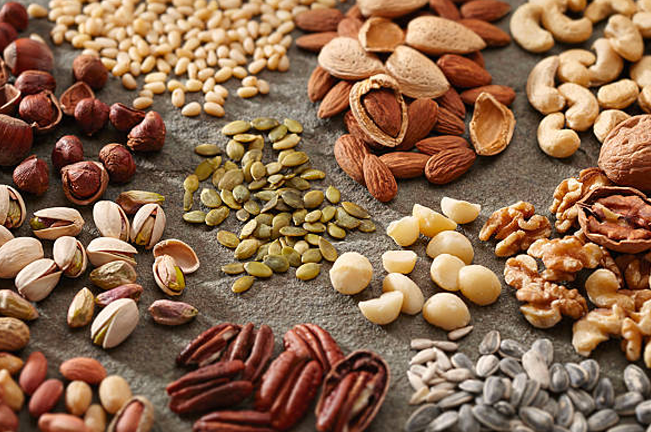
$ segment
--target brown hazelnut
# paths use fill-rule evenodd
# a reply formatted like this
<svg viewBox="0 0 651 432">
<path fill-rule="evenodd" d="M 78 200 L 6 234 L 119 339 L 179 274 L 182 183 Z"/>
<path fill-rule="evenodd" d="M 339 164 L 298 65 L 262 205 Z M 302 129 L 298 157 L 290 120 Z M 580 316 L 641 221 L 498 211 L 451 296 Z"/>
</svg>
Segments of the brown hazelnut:
<svg viewBox="0 0 651 432">
<path fill-rule="evenodd" d="M 108 71 L 99 58 L 91 55 L 79 55 L 73 62 L 73 75 L 76 81 L 82 81 L 88 84 L 92 89 L 97 90 L 103 88 L 107 81 L 108 77 Z"/>
<path fill-rule="evenodd" d="M 149 111 L 146 115 L 142 122 L 135 126 L 128 135 L 127 146 L 135 151 L 140 151 L 144 152 L 161 150 L 165 142 L 166 128 L 162 118 L 156 111 Z"/>
<path fill-rule="evenodd" d="M 136 171 L 136 166 L 133 157 L 127 148 L 123 145 L 114 143 L 104 146 L 99 153 L 99 159 L 104 165 L 109 174 L 111 182 L 118 183 L 126 183 L 133 177 Z"/>
<path fill-rule="evenodd" d="M 89 98 L 94 99 L 95 97 L 93 90 L 84 82 L 81 81 L 74 84 L 64 91 L 60 98 L 61 107 L 64 114 L 74 117 L 74 113 L 76 106 L 81 100 Z"/>
<path fill-rule="evenodd" d="M 26 8 L 22 4 L 15 2 L 9 2 L 4 4 L 0 10 L 0 21 L 10 24 L 16 30 L 20 32 L 26 29 L 28 25 L 28 14 Z"/>
<path fill-rule="evenodd" d="M 55 145 L 52 152 L 51 159 L 53 165 L 56 171 L 58 172 L 65 166 L 73 164 L 77 162 L 83 161 L 84 155 L 83 145 L 80 139 L 73 135 L 66 135 L 59 139 Z"/>
<path fill-rule="evenodd" d="M 54 66 L 54 60 L 53 55 L 49 47 L 43 43 L 29 38 L 21 38 L 14 41 L 5 48 L 4 53 L 4 60 L 14 76 L 19 76 L 24 70 L 41 70 L 51 72 Z"/>
<path fill-rule="evenodd" d="M 19 109 L 19 116 L 28 123 L 33 124 L 37 133 L 44 133 L 50 131 L 60 122 L 62 115 L 57 99 L 51 91 L 45 91 L 34 95 L 28 95 L 20 102 Z"/>
<path fill-rule="evenodd" d="M 33 140 L 33 134 L 31 126 L 19 119 L 0 114 L 0 166 L 12 166 L 23 160 L 31 148 Z"/>
<path fill-rule="evenodd" d="M 4 50 L 7 46 L 17 38 L 18 34 L 14 27 L 9 24 L 4 22 L 0 22 L 0 50 Z"/>
<path fill-rule="evenodd" d="M 13 176 L 13 180 L 19 190 L 37 195 L 41 195 L 47 191 L 49 184 L 49 170 L 46 162 L 33 155 L 27 158 L 14 169 Z"/>
<path fill-rule="evenodd" d="M 0 86 L 4 85 L 8 82 L 10 77 L 11 77 L 11 73 L 5 62 L 0 57 Z"/>
<path fill-rule="evenodd" d="M 145 118 L 145 111 L 135 109 L 127 106 L 121 103 L 115 103 L 110 107 L 109 120 L 118 131 L 127 132 L 131 130 Z"/>
<path fill-rule="evenodd" d="M 56 88 L 56 82 L 54 77 L 49 72 L 34 70 L 29 70 L 20 74 L 14 85 L 21 93 L 23 97 L 29 95 L 36 94 L 46 90 L 54 92 Z"/>
<path fill-rule="evenodd" d="M 10 84 L 5 84 L 0 87 L 0 114 L 13 115 L 20 101 L 21 96 L 21 92 L 12 85 Z"/>
<path fill-rule="evenodd" d="M 92 203 L 101 197 L 104 193 L 108 184 L 109 179 L 108 174 L 102 164 L 90 161 L 84 161 L 63 167 L 61 171 L 61 176 L 63 191 L 67 198 L 72 202 L 79 205 L 86 205 Z"/>
<path fill-rule="evenodd" d="M 76 106 L 74 112 L 74 116 L 77 123 L 79 125 L 83 132 L 90 136 L 104 128 L 108 121 L 109 113 L 109 107 L 98 99 L 87 98 L 80 101 Z"/>
</svg>

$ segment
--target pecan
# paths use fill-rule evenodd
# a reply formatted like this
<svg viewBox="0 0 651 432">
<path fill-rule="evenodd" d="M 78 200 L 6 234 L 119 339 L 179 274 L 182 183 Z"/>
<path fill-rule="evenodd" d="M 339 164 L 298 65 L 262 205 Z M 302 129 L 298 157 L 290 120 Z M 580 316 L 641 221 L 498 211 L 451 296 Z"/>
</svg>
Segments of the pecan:
<svg viewBox="0 0 651 432">
<path fill-rule="evenodd" d="M 543 216 L 534 214 L 535 210 L 534 205 L 521 201 L 508 207 L 504 207 L 496 211 L 491 215 L 482 228 L 479 235 L 480 240 L 487 241 L 493 236 L 498 240 L 501 240 L 496 246 L 495 252 L 497 256 L 506 257 L 528 249 L 531 244 L 540 239 L 549 237 L 551 233 L 551 226 L 548 219 Z"/>
<path fill-rule="evenodd" d="M 317 360 L 326 375 L 338 362 L 344 358 L 342 351 L 336 342 L 328 332 L 316 324 L 299 324 L 285 334 L 283 339 L 286 350 L 294 352 L 297 356 Z"/>
<path fill-rule="evenodd" d="M 651 249 L 651 201 L 641 192 L 632 188 L 609 186 L 603 186 L 594 189 L 578 203 L 578 215 L 579 223 L 586 237 L 605 248 L 622 253 L 639 253 Z"/>
<path fill-rule="evenodd" d="M 275 430 L 271 428 L 271 414 L 268 412 L 262 412 L 256 411 L 245 410 L 241 411 L 217 411 L 206 415 L 202 417 L 193 424 L 193 432 L 272 432 Z"/>
<path fill-rule="evenodd" d="M 198 336 L 185 347 L 179 355 L 176 360 L 177 365 L 182 366 L 197 365 L 201 366 L 212 363 L 218 360 L 227 345 L 229 340 L 235 337 L 240 332 L 240 326 L 235 324 L 225 323 L 213 327 L 205 331 Z"/>
<path fill-rule="evenodd" d="M 370 424 L 383 404 L 389 386 L 390 376 L 390 370 L 385 361 L 378 355 L 369 351 L 355 351 L 336 365 L 326 378 L 324 382 L 324 387 L 316 408 L 317 423 L 316 427 L 319 432 L 334 431 L 338 432 L 342 431 L 359 432 L 365 430 Z"/>
<path fill-rule="evenodd" d="M 602 249 L 596 244 L 589 242 L 585 243 L 575 236 L 567 236 L 563 238 L 551 239 L 540 239 L 535 241 L 529 248 L 527 252 L 530 256 L 541 259 L 546 268 L 542 274 L 542 278 L 547 281 L 573 281 L 577 272 L 585 268 L 592 269 L 597 267 L 602 261 L 604 255 Z"/>
</svg>

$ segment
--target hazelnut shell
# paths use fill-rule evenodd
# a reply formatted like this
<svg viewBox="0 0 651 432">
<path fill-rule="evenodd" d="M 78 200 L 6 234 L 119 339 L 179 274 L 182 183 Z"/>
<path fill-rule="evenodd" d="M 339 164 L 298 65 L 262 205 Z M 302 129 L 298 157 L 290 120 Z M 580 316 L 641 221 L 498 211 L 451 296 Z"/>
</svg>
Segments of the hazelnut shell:
<svg viewBox="0 0 651 432">
<path fill-rule="evenodd" d="M 22 119 L 32 124 L 37 134 L 43 134 L 49 132 L 59 124 L 62 118 L 62 112 L 57 99 L 51 91 L 45 91 L 37 94 L 26 96 L 21 102 L 19 108 L 19 113 Z"/>
<path fill-rule="evenodd" d="M 41 70 L 51 72 L 54 66 L 54 60 L 52 52 L 48 46 L 41 42 L 28 38 L 21 38 L 14 41 L 5 48 L 3 58 L 13 75 L 16 76 L 27 70 Z"/>
<path fill-rule="evenodd" d="M 81 100 L 89 98 L 95 98 L 93 90 L 84 82 L 77 82 L 64 91 L 60 98 L 61 107 L 64 114 L 70 116 L 74 116 L 76 106 Z"/>
<path fill-rule="evenodd" d="M 0 114 L 12 115 L 14 114 L 22 96 L 20 91 L 14 86 L 10 84 L 5 84 L 0 87 Z"/>
<path fill-rule="evenodd" d="M 54 92 L 56 88 L 56 82 L 54 77 L 49 72 L 34 70 L 29 70 L 20 74 L 20 76 L 16 79 L 15 86 L 21 92 L 22 96 L 36 94 L 46 90 Z"/>
<path fill-rule="evenodd" d="M 49 184 L 49 169 L 45 161 L 36 157 L 35 155 L 32 155 L 19 164 L 14 170 L 13 175 L 13 180 L 19 190 L 37 195 L 41 195 L 47 191 Z"/>
<path fill-rule="evenodd" d="M 103 165 L 97 162 L 87 161 L 83 161 L 71 165 L 65 166 L 61 171 L 61 177 L 64 194 L 68 200 L 75 204 L 82 205 L 87 205 L 93 203 L 103 195 L 107 187 L 109 180 L 108 174 Z"/>
</svg>

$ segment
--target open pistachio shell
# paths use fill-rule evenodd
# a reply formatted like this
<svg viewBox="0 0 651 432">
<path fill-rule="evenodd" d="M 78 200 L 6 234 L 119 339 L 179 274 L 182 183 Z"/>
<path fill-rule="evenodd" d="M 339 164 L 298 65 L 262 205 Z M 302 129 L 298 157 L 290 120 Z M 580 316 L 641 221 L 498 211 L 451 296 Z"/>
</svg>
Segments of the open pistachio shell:
<svg viewBox="0 0 651 432">
<path fill-rule="evenodd" d="M 399 84 L 401 92 L 405 95 L 414 98 L 436 98 L 446 93 L 450 87 L 448 80 L 438 66 L 429 58 L 413 48 L 402 45 L 397 47 L 387 60 L 385 65 L 388 73 L 396 79 Z"/>
<path fill-rule="evenodd" d="M 161 238 L 166 225 L 166 216 L 161 206 L 157 204 L 146 204 L 140 208 L 134 217 L 133 223 L 131 229 L 131 242 L 143 246 L 147 249 L 151 249 Z"/>
<path fill-rule="evenodd" d="M 2 225 L 0 225 L 0 246 L 4 245 L 5 243 L 14 238 L 13 234 L 5 227 Z"/>
<path fill-rule="evenodd" d="M 19 103 L 21 99 L 21 91 L 14 86 L 10 84 L 4 84 L 0 86 L 0 114 L 10 115 L 14 114 Z"/>
<path fill-rule="evenodd" d="M 53 248 L 53 256 L 54 260 L 58 266 L 64 273 L 65 276 L 72 278 L 76 278 L 82 275 L 86 271 L 88 259 L 84 246 L 76 238 L 69 236 L 64 236 L 58 238 L 55 242 Z"/>
<path fill-rule="evenodd" d="M 185 288 L 185 275 L 177 264 L 173 257 L 168 255 L 163 255 L 156 258 L 153 264 L 152 268 L 155 282 L 163 292 L 171 296 L 176 296 L 181 294 Z"/>
<path fill-rule="evenodd" d="M 376 74 L 384 72 L 384 67 L 381 61 L 374 55 L 366 52 L 357 39 L 345 37 L 337 37 L 324 46 L 319 53 L 318 60 L 319 65 L 332 75 L 338 78 L 349 80 L 355 80 L 364 79 Z"/>
<path fill-rule="evenodd" d="M 119 205 L 114 202 L 106 200 L 95 202 L 93 209 L 93 218 L 96 226 L 102 236 L 116 238 L 125 241 L 129 241 L 130 231 L 130 223 L 123 209 Z"/>
<path fill-rule="evenodd" d="M 60 237 L 65 236 L 75 236 L 80 233 L 85 223 L 84 219 L 76 209 L 65 207 L 53 207 L 40 210 L 34 213 L 34 217 L 30 222 L 34 235 L 39 238 L 47 240 L 55 240 Z"/>
<path fill-rule="evenodd" d="M 513 112 L 489 93 L 482 92 L 477 99 L 474 106 L 474 111 L 472 119 L 469 125 L 469 129 L 471 141 L 478 155 L 487 156 L 495 155 L 503 151 L 510 144 L 516 123 Z"/>
<path fill-rule="evenodd" d="M 99 313 L 93 322 L 91 328 L 91 338 L 95 344 L 99 345 L 106 349 L 112 348 L 120 344 L 131 334 L 138 324 L 139 318 L 139 313 L 135 300 L 128 298 L 122 298 L 111 303 Z"/>
<path fill-rule="evenodd" d="M 359 31 L 358 37 L 361 45 L 368 52 L 393 52 L 397 46 L 403 43 L 404 39 L 404 33 L 400 27 L 392 21 L 388 19 L 379 17 L 372 17 L 365 21 Z"/>
<path fill-rule="evenodd" d="M 177 264 L 184 274 L 189 274 L 198 270 L 200 266 L 200 262 L 198 257 L 194 250 L 189 245 L 182 241 L 177 239 L 167 239 L 160 242 L 154 246 L 153 251 L 154 258 L 164 255 L 168 255 L 173 257 Z"/>
<path fill-rule="evenodd" d="M 49 295 L 59 282 L 62 273 L 56 264 L 54 260 L 48 258 L 44 258 L 32 262 L 21 270 L 16 277 L 15 284 L 20 294 L 28 300 L 36 302 L 43 300 Z"/>
<path fill-rule="evenodd" d="M 17 190 L 10 186 L 6 185 L 0 185 L 0 224 L 10 229 L 20 227 L 26 219 L 26 210 L 23 198 Z"/>
<path fill-rule="evenodd" d="M 134 255 L 137 254 L 137 250 L 130 244 L 118 239 L 107 237 L 100 237 L 91 241 L 87 247 L 87 252 L 88 258 L 93 265 L 93 266 L 98 267 L 109 262 L 119 260 L 124 261 L 133 265 L 137 265 Z"/>
<path fill-rule="evenodd" d="M 14 278 L 24 267 L 33 262 L 44 257 L 42 244 L 37 239 L 30 237 L 18 237 L 9 241 L 0 247 L 0 278 Z"/>
</svg>

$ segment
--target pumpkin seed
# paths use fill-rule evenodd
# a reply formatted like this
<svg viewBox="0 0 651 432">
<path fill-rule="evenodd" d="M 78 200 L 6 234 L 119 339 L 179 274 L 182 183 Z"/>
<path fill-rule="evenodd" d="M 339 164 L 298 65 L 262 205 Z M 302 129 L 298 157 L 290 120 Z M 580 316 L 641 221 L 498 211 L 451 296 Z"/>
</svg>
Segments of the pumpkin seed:
<svg viewBox="0 0 651 432">
<path fill-rule="evenodd" d="M 293 189 L 287 189 L 283 191 L 280 194 L 285 204 L 295 209 L 300 209 L 304 208 L 303 200 L 300 194 L 297 190 Z"/>
<path fill-rule="evenodd" d="M 226 205 L 230 208 L 235 210 L 239 210 L 242 206 L 236 201 L 231 191 L 227 189 L 222 189 L 220 195 L 220 197 L 225 205 Z"/>
<path fill-rule="evenodd" d="M 189 223 L 195 223 L 200 224 L 205 222 L 206 218 L 206 213 L 202 211 L 198 210 L 194 211 L 190 212 L 184 213 L 183 218 L 183 220 Z"/>
<path fill-rule="evenodd" d="M 304 217 L 305 222 L 309 223 L 313 223 L 318 222 L 321 218 L 322 214 L 321 210 L 317 209 L 305 215 L 305 219 Z"/>
<path fill-rule="evenodd" d="M 306 242 L 311 245 L 314 246 L 318 246 L 319 242 L 320 236 L 312 233 L 309 233 L 304 237 Z"/>
<path fill-rule="evenodd" d="M 271 238 L 272 234 L 272 230 L 271 226 L 264 224 L 259 224 L 254 234 L 254 236 L 261 239 L 267 239 Z"/>
<path fill-rule="evenodd" d="M 262 261 L 263 258 L 268 255 L 268 250 L 270 246 L 269 244 L 262 244 L 258 249 L 255 259 L 257 261 Z"/>
<path fill-rule="evenodd" d="M 283 236 L 298 237 L 304 236 L 309 233 L 304 229 L 300 227 L 295 227 L 287 226 L 280 229 L 280 234 L 285 235 Z"/>
<path fill-rule="evenodd" d="M 222 266 L 221 268 L 222 272 L 223 272 L 229 275 L 235 275 L 243 273 L 245 271 L 243 263 L 235 262 L 233 263 L 227 264 Z"/>
<path fill-rule="evenodd" d="M 303 198 L 304 203 L 306 208 L 311 209 L 319 207 L 323 203 L 324 199 L 324 195 L 322 191 L 317 190 L 313 190 L 306 193 Z"/>
<path fill-rule="evenodd" d="M 321 267 L 320 264 L 314 263 L 306 263 L 297 268 L 296 273 L 296 277 L 300 280 L 307 281 L 315 278 L 319 275 Z"/>
<path fill-rule="evenodd" d="M 194 193 L 197 189 L 198 191 L 199 183 L 199 179 L 197 175 L 195 174 L 191 174 L 185 178 L 183 185 L 185 191 L 192 193 Z"/>
<path fill-rule="evenodd" d="M 282 170 L 282 166 L 283 165 L 278 162 L 271 162 L 266 165 L 266 169 L 267 173 L 268 176 L 274 175 L 278 173 Z"/>
<path fill-rule="evenodd" d="M 366 210 L 360 206 L 354 203 L 348 201 L 344 201 L 341 205 L 348 214 L 357 218 L 362 219 L 368 219 L 370 216 Z"/>
<path fill-rule="evenodd" d="M 300 209 L 293 212 L 292 217 L 293 222 L 296 226 L 301 225 L 305 222 L 305 218 L 308 212 L 304 209 Z"/>
<path fill-rule="evenodd" d="M 300 255 L 301 255 L 306 251 L 309 249 L 309 244 L 304 240 L 300 240 L 293 247 L 296 252 Z"/>
<path fill-rule="evenodd" d="M 242 293 L 246 291 L 251 288 L 251 287 L 255 281 L 255 277 L 248 275 L 239 278 L 234 282 L 231 288 L 232 292 L 237 293 Z"/>
<path fill-rule="evenodd" d="M 266 264 L 254 261 L 244 263 L 244 269 L 249 275 L 262 278 L 266 278 L 271 277 L 273 273 L 272 269 L 268 266 Z"/>
<path fill-rule="evenodd" d="M 303 131 L 303 127 L 301 123 L 295 120 L 287 118 L 285 118 L 283 122 L 283 123 L 287 128 L 289 132 L 296 133 L 302 133 Z"/>
<path fill-rule="evenodd" d="M 259 190 L 266 186 L 267 182 L 266 178 L 261 178 L 263 179 L 253 181 L 249 183 L 248 187 L 250 191 L 254 191 Z"/>
<path fill-rule="evenodd" d="M 286 178 L 281 174 L 275 174 L 268 177 L 267 180 L 271 185 L 278 185 Z"/>
<path fill-rule="evenodd" d="M 261 213 L 265 213 L 273 209 L 277 206 L 279 199 L 277 194 L 275 194 L 272 198 L 265 203 L 261 210 Z"/>
<path fill-rule="evenodd" d="M 326 223 L 333 219 L 333 216 L 334 218 L 336 212 L 336 208 L 333 206 L 327 206 L 322 209 L 321 208 L 322 215 L 320 220 L 322 223 Z"/>
<path fill-rule="evenodd" d="M 329 202 L 333 204 L 335 204 L 339 203 L 341 196 L 340 191 L 335 187 L 331 185 L 326 189 L 325 195 Z"/>
<path fill-rule="evenodd" d="M 203 205 L 209 208 L 216 208 L 222 205 L 222 201 L 217 191 L 213 189 L 209 188 L 203 188 L 200 195 L 200 199 Z"/>
<path fill-rule="evenodd" d="M 312 181 L 315 180 L 321 180 L 325 178 L 327 174 L 323 171 L 316 169 L 308 169 L 300 174 L 300 177 L 304 179 Z"/>
<path fill-rule="evenodd" d="M 226 171 L 225 168 L 221 167 L 223 168 L 219 168 L 213 173 L 211 181 L 213 185 L 213 186 L 218 187 L 219 183 L 224 175 Z"/>
<path fill-rule="evenodd" d="M 257 223 L 256 219 L 252 219 L 243 226 L 240 232 L 239 237 L 241 239 L 249 237 L 253 234 L 258 226 L 258 221 Z"/>
<path fill-rule="evenodd" d="M 196 166 L 194 173 L 197 177 L 199 181 L 204 181 L 212 175 L 215 170 L 211 164 L 208 160 L 204 160 Z M 197 186 L 198 189 L 198 183 Z"/>
<path fill-rule="evenodd" d="M 221 151 L 219 147 L 215 144 L 204 143 L 206 144 L 201 144 L 196 146 L 194 150 L 196 154 L 201 156 L 210 157 L 218 155 Z"/>
<path fill-rule="evenodd" d="M 242 240 L 235 250 L 234 255 L 235 259 L 242 260 L 247 259 L 254 255 L 260 246 L 259 240 L 254 239 L 246 239 Z"/>
<path fill-rule="evenodd" d="M 340 240 L 345 238 L 347 233 L 344 229 L 335 224 L 330 222 L 327 226 L 327 231 L 329 235 L 336 239 Z"/>
<path fill-rule="evenodd" d="M 265 165 L 261 163 L 263 162 L 258 161 L 254 161 L 251 167 L 251 174 L 254 180 L 259 180 L 265 177 L 267 173 Z"/>
<path fill-rule="evenodd" d="M 334 262 L 338 257 L 338 253 L 335 247 L 329 242 L 325 238 L 321 237 L 319 240 L 319 244 L 318 246 L 320 251 L 323 258 L 330 262 Z"/>
<path fill-rule="evenodd" d="M 193 205 L 193 193 L 186 190 L 184 193 L 183 202 L 183 208 L 185 212 L 190 211 Z"/>
<path fill-rule="evenodd" d="M 256 139 L 249 143 L 248 146 L 249 150 L 260 150 L 264 149 L 265 143 L 264 138 L 261 136 L 256 136 Z"/>
<path fill-rule="evenodd" d="M 231 249 L 235 249 L 239 245 L 240 241 L 236 234 L 229 231 L 224 230 L 220 230 L 217 234 L 217 239 L 219 243 L 226 247 Z"/>
<path fill-rule="evenodd" d="M 208 212 L 208 213 L 205 217 L 205 223 L 209 226 L 216 226 L 221 224 L 229 215 L 230 211 L 227 207 L 223 206 L 212 210 Z"/>
<path fill-rule="evenodd" d="M 282 273 L 286 272 L 289 268 L 290 264 L 288 260 L 285 256 L 278 254 L 271 254 L 271 253 L 264 258 L 263 263 L 273 270 L 274 273 Z"/>
<path fill-rule="evenodd" d="M 213 171 L 218 169 L 220 166 L 222 162 L 222 157 L 220 156 L 215 156 L 215 157 L 208 159 L 207 158 L 207 163 L 212 167 Z"/>
<path fill-rule="evenodd" d="M 268 137 L 271 142 L 274 143 L 284 138 L 286 135 L 288 131 L 287 127 L 284 125 L 278 125 L 269 132 Z"/>
<path fill-rule="evenodd" d="M 277 192 L 273 191 L 265 190 L 264 191 L 256 192 L 258 193 L 254 194 L 255 198 L 256 198 L 262 201 L 268 201 L 272 199 L 273 197 L 277 196 Z"/>
<path fill-rule="evenodd" d="M 244 182 L 248 183 L 252 181 L 253 181 L 253 179 L 251 173 L 251 168 L 254 162 L 255 161 L 248 161 L 247 163 L 243 165 L 242 169 L 244 178 Z"/>
<path fill-rule="evenodd" d="M 322 255 L 319 249 L 313 248 L 311 248 L 307 250 L 302 254 L 301 260 L 303 264 L 308 263 L 317 263 L 321 261 L 322 259 Z"/>
<path fill-rule="evenodd" d="M 248 200 L 250 196 L 250 192 L 249 191 L 245 186 L 240 184 L 235 187 L 232 192 L 235 200 L 239 203 L 242 203 Z"/>
<path fill-rule="evenodd" d="M 282 246 L 279 240 L 276 240 L 269 244 L 268 253 L 268 254 L 272 255 L 276 255 L 280 254 L 282 250 Z"/>
<path fill-rule="evenodd" d="M 268 214 L 261 214 L 255 217 L 255 218 L 258 223 L 261 224 L 271 225 L 273 220 L 274 215 Z"/>
<path fill-rule="evenodd" d="M 286 247 L 283 247 L 281 252 L 282 254 L 287 260 L 292 267 L 297 267 L 301 265 L 301 257 L 299 253 L 292 247 L 288 246 L 284 246 Z"/>
<path fill-rule="evenodd" d="M 242 158 L 241 163 L 244 164 L 251 162 L 261 161 L 263 156 L 262 150 L 258 149 L 252 149 L 249 145 L 249 151 L 246 152 Z"/>
<path fill-rule="evenodd" d="M 254 201 L 249 199 L 249 200 L 244 203 L 243 208 L 250 214 L 255 216 L 259 214 L 260 212 L 260 208 L 258 204 Z"/>
<path fill-rule="evenodd" d="M 281 139 L 276 141 L 272 141 L 273 143 L 272 148 L 275 150 L 283 150 L 292 149 L 300 143 L 301 139 L 300 135 L 294 134 L 289 135 L 285 136 Z M 295 165 L 285 165 L 288 166 L 294 166 L 299 165 L 304 162 L 302 162 Z M 285 133 L 288 130 L 285 128 Z M 307 158 L 306 161 L 310 159 L 305 156 Z M 280 127 L 284 127 L 286 126 L 278 126 Z"/>
<path fill-rule="evenodd" d="M 227 124 L 222 129 L 222 134 L 227 135 L 234 135 L 244 133 L 250 130 L 251 125 L 248 121 L 238 120 Z"/>
<path fill-rule="evenodd" d="M 350 229 L 355 229 L 361 224 L 360 220 L 352 216 L 343 209 L 344 208 L 338 207 L 336 213 L 335 217 L 337 225 L 343 228 Z"/>
<path fill-rule="evenodd" d="M 249 143 L 255 140 L 259 135 L 254 134 L 250 134 L 246 133 L 248 134 L 237 134 L 233 136 L 233 140 L 243 143 Z"/>
<path fill-rule="evenodd" d="M 234 169 L 226 172 L 220 181 L 218 187 L 221 190 L 225 189 L 229 190 L 233 190 L 234 187 L 243 183 L 244 179 L 243 173 L 241 169 Z"/>
<path fill-rule="evenodd" d="M 371 233 L 376 231 L 376 227 L 374 223 L 369 219 L 365 219 L 363 220 L 362 220 L 358 228 L 359 231 L 362 232 L 367 233 Z"/>
<path fill-rule="evenodd" d="M 272 129 L 280 123 L 276 119 L 265 117 L 260 117 L 252 120 L 251 125 L 256 129 L 262 131 L 266 131 Z"/>
<path fill-rule="evenodd" d="M 244 146 L 239 142 L 234 140 L 230 140 L 226 147 L 226 152 L 227 156 L 233 160 L 238 161 L 242 159 L 245 152 Z"/>
<path fill-rule="evenodd" d="M 250 213 L 244 209 L 239 209 L 236 213 L 236 218 L 241 222 L 245 222 L 249 220 L 250 218 Z"/>
<path fill-rule="evenodd" d="M 302 226 L 303 228 L 312 233 L 324 233 L 326 230 L 326 226 L 319 222 L 315 222 L 317 223 L 304 223 Z"/>
</svg>

